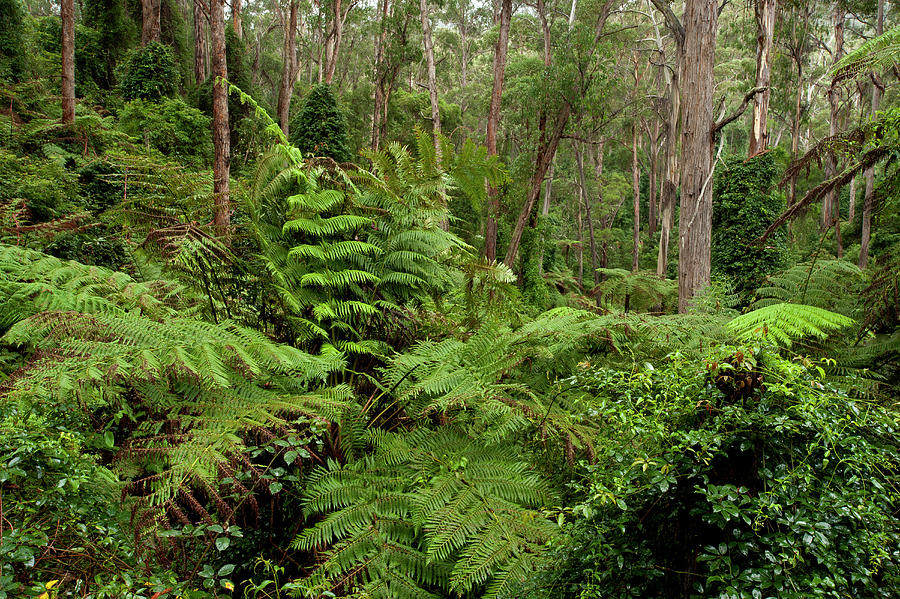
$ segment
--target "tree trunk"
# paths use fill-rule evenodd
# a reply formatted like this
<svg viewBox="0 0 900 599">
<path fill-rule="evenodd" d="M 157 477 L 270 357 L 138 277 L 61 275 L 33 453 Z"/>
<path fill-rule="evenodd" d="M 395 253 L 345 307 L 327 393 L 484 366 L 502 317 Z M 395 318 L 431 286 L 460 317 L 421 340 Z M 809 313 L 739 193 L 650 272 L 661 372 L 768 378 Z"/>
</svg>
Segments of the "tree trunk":
<svg viewBox="0 0 900 599">
<path fill-rule="evenodd" d="M 345 8 L 342 0 L 333 0 L 333 8 L 332 21 L 330 25 L 325 47 L 325 59 L 324 82 L 330 85 L 333 81 L 343 36 L 343 31 L 347 16 L 350 10 L 354 7 L 356 3 L 352 1 Z"/>
<path fill-rule="evenodd" d="M 632 271 L 636 273 L 639 269 L 640 237 L 640 167 L 638 157 L 638 143 L 639 135 L 637 121 L 632 126 L 632 171 L 633 205 L 634 218 L 633 225 L 633 244 Z"/>
<path fill-rule="evenodd" d="M 230 138 L 228 105 L 227 74 L 224 8 L 224 0 L 210 0 L 210 33 L 212 44 L 212 73 L 215 78 L 213 89 L 213 118 L 212 125 L 215 156 L 214 163 L 214 199 L 215 207 L 214 226 L 219 236 L 227 237 L 230 226 L 229 185 L 230 181 Z"/>
<path fill-rule="evenodd" d="M 682 159 L 679 246 L 679 312 L 686 312 L 692 297 L 710 283 L 710 266 L 712 210 L 711 178 L 713 163 L 713 106 L 715 50 L 717 31 L 718 5 L 715 0 L 687 0 L 683 19 L 685 36 L 682 69 Z"/>
<path fill-rule="evenodd" d="M 594 286 L 599 285 L 598 259 L 594 228 L 591 207 L 591 203 L 587 191 L 584 173 L 583 157 L 579 142 L 573 144 L 575 154 L 580 192 L 583 201 L 588 227 L 591 253 L 590 254 Z M 599 306 L 600 297 L 599 293 L 595 296 Z"/>
<path fill-rule="evenodd" d="M 538 149 L 535 169 L 526 199 L 511 235 L 510 241 L 504 261 L 509 267 L 513 267 L 524 230 L 540 192 L 542 184 L 550 163 L 554 158 L 558 145 L 567 125 L 571 111 L 571 107 L 567 101 L 563 101 L 554 122 L 554 129 L 548 134 L 543 135 Z"/>
<path fill-rule="evenodd" d="M 466 7 L 468 0 L 459 0 L 458 30 L 460 37 L 460 58 L 461 80 L 461 87 L 466 88 L 468 84 L 467 72 L 469 59 L 468 52 L 468 22 L 467 18 Z"/>
<path fill-rule="evenodd" d="M 289 134 L 290 107 L 297 71 L 296 37 L 298 10 L 298 0 L 292 0 L 289 7 L 288 15 L 286 17 L 276 1 L 276 7 L 282 22 L 283 34 L 283 63 L 282 76 L 279 88 L 277 107 L 277 114 L 280 126 L 285 136 Z"/>
<path fill-rule="evenodd" d="M 141 0 L 142 23 L 141 40 L 141 46 L 146 45 L 147 43 L 160 41 L 160 22 L 161 0 Z"/>
<path fill-rule="evenodd" d="M 832 27 L 835 35 L 832 56 L 832 67 L 843 57 L 844 35 L 844 25 L 846 10 L 836 1 L 832 10 Z M 840 115 L 840 88 L 833 84 L 829 87 L 828 94 L 830 110 L 829 137 L 838 134 Z M 823 230 L 832 226 L 839 227 L 839 219 L 834 219 L 835 210 L 834 206 L 838 201 L 840 189 L 832 189 L 825 195 L 822 213 L 822 226 Z M 833 151 L 828 151 L 825 160 L 825 179 L 830 179 L 837 174 L 837 157 Z"/>
<path fill-rule="evenodd" d="M 61 84 L 62 122 L 67 125 L 73 125 L 75 116 L 74 32 L 75 26 L 74 0 L 61 0 L 60 10 L 61 16 Z"/>
<path fill-rule="evenodd" d="M 434 136 L 434 147 L 439 161 L 440 159 L 440 143 L 438 137 L 441 132 L 440 112 L 436 76 L 436 72 L 432 34 L 431 26 L 428 7 L 428 0 L 420 0 L 420 14 L 423 31 L 424 48 L 426 61 L 429 94 L 431 109 L 432 128 Z"/>
<path fill-rule="evenodd" d="M 649 188 L 648 209 L 648 235 L 652 238 L 656 231 L 658 218 L 657 209 L 658 190 L 657 175 L 659 151 L 659 145 L 660 123 L 658 118 L 654 118 L 654 123 L 652 131 L 648 127 L 649 143 L 649 163 L 648 184 Z"/>
<path fill-rule="evenodd" d="M 193 6 L 194 32 L 194 68 L 195 82 L 198 86 L 205 81 L 209 73 L 209 48 L 207 38 L 206 27 L 208 19 L 203 7 L 198 0 L 194 0 Z"/>
<path fill-rule="evenodd" d="M 674 212 L 679 183 L 678 130 L 681 103 L 680 76 L 684 45 L 684 28 L 674 15 L 668 5 L 661 0 L 648 0 L 664 15 L 666 25 L 675 41 L 674 64 L 672 70 L 664 69 L 667 90 L 668 108 L 664 130 L 666 140 L 664 154 L 665 164 L 660 203 L 660 234 L 657 263 L 657 276 L 665 277 L 668 267 L 668 258 L 671 232 L 674 225 Z M 657 23 L 654 18 L 653 23 L 656 45 L 662 62 L 665 56 L 664 48 Z"/>
<path fill-rule="evenodd" d="M 501 0 L 501 6 L 499 16 L 499 33 L 494 52 L 493 73 L 493 85 L 487 122 L 486 137 L 486 144 L 489 157 L 497 155 L 497 143 L 496 136 L 499 123 L 501 102 L 507 56 L 510 23 L 512 12 L 512 0 Z M 487 223 L 485 231 L 485 256 L 488 261 L 496 261 L 499 211 L 499 199 L 498 190 L 492 186 L 488 190 L 488 208 Z"/>
<path fill-rule="evenodd" d="M 241 12 L 242 8 L 242 0 L 232 0 L 232 12 L 233 28 L 237 39 L 241 40 L 243 36 L 242 27 L 242 16 Z"/>
<path fill-rule="evenodd" d="M 577 239 L 578 243 L 577 260 L 577 280 L 579 287 L 583 289 L 583 204 L 581 196 L 582 191 L 579 185 L 577 195 L 578 202 L 577 211 Z"/>
<path fill-rule="evenodd" d="M 768 144 L 767 115 L 770 96 L 770 84 L 773 42 L 775 22 L 776 0 L 755 0 L 754 5 L 757 24 L 757 49 L 756 88 L 765 87 L 766 90 L 754 96 L 753 116 L 748 154 L 751 158 L 766 150 Z"/>
<path fill-rule="evenodd" d="M 859 259 L 859 267 L 863 269 L 867 268 L 870 242 L 871 238 L 872 217 L 874 198 L 874 167 L 869 167 L 865 172 L 865 192 L 863 206 L 861 240 Z M 882 96 L 884 92 L 884 88 L 879 77 L 876 73 L 873 78 L 872 111 L 873 118 L 879 109 Z M 876 36 L 883 35 L 884 21 L 884 0 L 878 0 L 876 18 Z"/>
</svg>

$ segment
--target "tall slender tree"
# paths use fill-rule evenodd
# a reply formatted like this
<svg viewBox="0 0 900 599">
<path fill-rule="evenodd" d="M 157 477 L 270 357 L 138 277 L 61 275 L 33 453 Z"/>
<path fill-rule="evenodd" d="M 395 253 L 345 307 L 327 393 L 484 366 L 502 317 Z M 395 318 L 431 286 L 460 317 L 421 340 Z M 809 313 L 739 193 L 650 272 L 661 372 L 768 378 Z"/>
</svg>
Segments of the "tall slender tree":
<svg viewBox="0 0 900 599">
<path fill-rule="evenodd" d="M 862 215 L 861 240 L 859 259 L 859 267 L 865 269 L 868 264 L 869 249 L 871 238 L 872 218 L 874 199 L 874 167 L 870 166 L 865 172 L 865 188 Z M 874 71 L 871 76 L 873 84 L 871 109 L 873 118 L 880 108 L 880 102 L 885 90 L 884 85 L 878 73 Z M 884 0 L 877 0 L 876 25 L 875 30 L 876 36 L 881 36 L 884 32 Z"/>
<path fill-rule="evenodd" d="M 498 16 L 498 37 L 494 48 L 493 71 L 493 83 L 487 120 L 486 137 L 486 144 L 488 155 L 493 156 L 497 155 L 497 130 L 500 119 L 500 111 L 506 65 L 511 17 L 512 13 L 512 0 L 501 0 L 500 9 Z M 488 261 L 496 261 L 497 253 L 498 222 L 499 216 L 499 191 L 492 185 L 488 190 L 488 212 L 485 230 L 485 256 Z"/>
<path fill-rule="evenodd" d="M 714 0 L 686 0 L 684 16 L 684 44 L 681 75 L 682 105 L 682 156 L 679 237 L 679 299 L 678 306 L 679 312 L 687 311 L 691 298 L 710 283 L 711 271 L 712 178 L 713 160 L 713 135 L 715 124 L 713 114 L 714 69 L 718 22 L 718 3 Z"/>
<path fill-rule="evenodd" d="M 752 157 L 767 149 L 768 141 L 767 121 L 770 96 L 770 86 L 774 36 L 776 7 L 776 0 L 757 0 L 753 3 L 757 26 L 756 73 L 756 87 L 766 89 L 755 96 L 748 154 Z"/>
<path fill-rule="evenodd" d="M 208 5 L 202 0 L 193 0 L 193 7 L 194 58 L 194 71 L 195 83 L 198 85 L 204 82 L 209 74 L 209 46 L 207 36 L 208 14 Z"/>
<path fill-rule="evenodd" d="M 213 190 L 214 194 L 214 226 L 219 236 L 227 236 L 230 226 L 230 164 L 231 156 L 228 102 L 226 44 L 224 6 L 225 0 L 210 0 L 210 34 L 212 45 L 212 53 L 211 60 L 212 74 L 215 79 L 213 86 L 213 117 L 212 121 L 214 152 Z"/>
<path fill-rule="evenodd" d="M 162 0 L 140 0 L 142 28 L 141 35 L 141 44 L 144 45 L 151 42 L 159 42 L 161 34 L 161 18 Z"/>
<path fill-rule="evenodd" d="M 275 0 L 274 4 L 283 32 L 282 65 L 282 74 L 279 87 L 277 106 L 277 113 L 279 124 L 285 135 L 289 135 L 290 106 L 298 70 L 298 61 L 296 43 L 298 12 L 299 4 L 298 0 L 291 0 L 286 10 L 282 8 L 279 0 Z"/>
<path fill-rule="evenodd" d="M 420 15 L 423 33 L 423 41 L 427 72 L 429 96 L 431 109 L 431 118 L 435 150 L 440 158 L 440 142 L 438 136 L 441 132 L 441 125 L 434 50 L 428 0 L 420 0 Z"/>
<path fill-rule="evenodd" d="M 61 20 L 61 86 L 62 120 L 65 125 L 74 125 L 75 111 L 75 77 L 74 54 L 74 39 L 75 21 L 74 0 L 61 0 L 60 8 Z"/>
</svg>

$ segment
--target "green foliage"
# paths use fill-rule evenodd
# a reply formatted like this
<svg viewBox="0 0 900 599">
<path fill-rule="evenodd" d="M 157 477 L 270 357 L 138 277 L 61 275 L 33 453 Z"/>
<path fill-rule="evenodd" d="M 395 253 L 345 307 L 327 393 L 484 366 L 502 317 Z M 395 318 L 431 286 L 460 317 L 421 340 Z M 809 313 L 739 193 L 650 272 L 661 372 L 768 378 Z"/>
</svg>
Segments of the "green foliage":
<svg viewBox="0 0 900 599">
<path fill-rule="evenodd" d="M 210 128 L 210 119 L 198 110 L 189 106 L 179 98 L 162 98 L 157 101 L 150 101 L 138 99 L 126 103 L 119 116 L 122 130 L 132 136 L 142 139 L 149 146 L 158 150 L 167 156 L 187 162 L 194 162 L 203 165 L 211 163 L 212 154 L 212 142 Z"/>
<path fill-rule="evenodd" d="M 588 368 L 575 376 L 594 396 L 586 407 L 602 428 L 597 464 L 585 468 L 584 485 L 567 513 L 566 538 L 546 573 L 517 594 L 524 597 L 646 597 L 677 598 L 775 596 L 790 599 L 817 596 L 891 597 L 897 587 L 898 529 L 896 497 L 898 465 L 894 413 L 877 403 L 860 401 L 822 382 L 817 363 L 807 366 L 740 348 L 719 348 L 704 361 L 686 361 L 676 355 L 667 363 L 630 372 Z M 749 382 L 743 390 L 724 381 Z"/>
<path fill-rule="evenodd" d="M 88 54 L 88 59 L 96 63 L 104 69 L 104 77 L 96 82 L 105 89 L 112 89 L 115 81 L 115 69 L 134 39 L 137 26 L 126 10 L 126 3 L 122 0 L 84 0 L 83 5 L 84 24 L 97 32 L 94 45 L 90 48 L 79 45 L 76 54 Z"/>
<path fill-rule="evenodd" d="M 712 243 L 712 266 L 714 273 L 730 277 L 734 282 L 736 292 L 747 302 L 766 275 L 784 266 L 786 259 L 786 235 L 780 232 L 769 238 L 765 245 L 755 245 L 756 241 L 784 208 L 784 198 L 781 193 L 772 189 L 776 174 L 775 156 L 771 153 L 764 153 L 746 161 L 737 159 L 730 160 L 723 169 L 717 170 L 714 188 Z"/>
<path fill-rule="evenodd" d="M 841 59 L 833 68 L 833 77 L 835 82 L 867 76 L 870 71 L 879 72 L 892 66 L 900 56 L 900 27 L 895 27 L 886 31 L 880 36 L 868 40 L 858 48 Z"/>
<path fill-rule="evenodd" d="M 151 42 L 132 52 L 124 64 L 119 85 L 124 100 L 158 100 L 167 96 L 171 96 L 177 91 L 179 78 L 177 66 L 171 51 L 168 47 L 158 42 Z"/>
<path fill-rule="evenodd" d="M 325 84 L 319 84 L 310 90 L 300 111 L 290 121 L 290 142 L 303 152 L 315 156 L 329 157 L 339 162 L 349 162 L 352 156 L 348 146 L 347 128 L 344 116 L 330 87 Z"/>
<path fill-rule="evenodd" d="M 96 430 L 98 420 L 118 450 L 117 471 L 132 478 L 129 489 L 141 495 L 134 507 L 139 527 L 147 531 L 159 525 L 163 515 L 183 517 L 182 509 L 198 510 L 203 518 L 212 518 L 192 495 L 199 490 L 213 499 L 219 517 L 228 520 L 233 510 L 223 498 L 222 468 L 232 473 L 244 445 L 240 433 L 265 425 L 287 427 L 300 415 L 316 419 L 338 418 L 344 409 L 347 388 L 316 390 L 331 372 L 343 366 L 342 356 L 336 353 L 314 356 L 274 343 L 258 332 L 227 322 L 215 325 L 188 316 L 192 309 L 182 287 L 165 281 L 139 283 L 124 274 L 59 260 L 12 246 L 0 246 L 0 302 L 6 331 L 1 341 L 26 353 L 45 357 L 30 364 L 4 399 L 4 405 L 85 430 Z M 246 499 L 252 492 L 234 479 L 226 494 Z"/>
<path fill-rule="evenodd" d="M 738 340 L 745 341 L 756 339 L 764 339 L 777 346 L 790 348 L 795 341 L 808 337 L 823 339 L 827 338 L 830 332 L 853 325 L 854 321 L 848 317 L 813 306 L 790 303 L 775 303 L 752 311 L 737 317 L 729 322 L 727 326 L 736 336 Z"/>
<path fill-rule="evenodd" d="M 72 201 L 77 192 L 77 181 L 74 175 L 58 161 L 50 159 L 42 159 L 36 156 L 32 159 L 20 158 L 10 152 L 0 149 L 0 202 L 5 204 L 23 202 L 28 211 L 27 218 L 30 223 L 44 222 L 61 216 L 75 207 Z"/>
<path fill-rule="evenodd" d="M 796 264 L 787 270 L 769 275 L 756 292 L 756 297 L 752 307 L 763 307 L 776 303 L 789 302 L 808 305 L 839 313 L 857 319 L 862 316 L 857 298 L 862 293 L 866 282 L 864 274 L 856 265 L 844 260 L 818 260 L 814 262 Z"/>
<path fill-rule="evenodd" d="M 475 443 L 464 433 L 447 428 L 434 432 L 424 429 L 408 434 L 384 434 L 377 437 L 377 449 L 371 457 L 343 467 L 334 462 L 312 474 L 303 498 L 307 515 L 327 515 L 323 520 L 294 539 L 295 547 L 308 550 L 330 545 L 324 562 L 302 585 L 314 595 L 344 587 L 367 596 L 384 598 L 435 597 L 448 592 L 467 596 L 478 588 L 477 596 L 492 598 L 508 593 L 534 566 L 547 540 L 554 534 L 555 526 L 536 510 L 550 500 L 548 487 L 511 448 Z"/>
<path fill-rule="evenodd" d="M 7 81 L 16 82 L 22 80 L 26 73 L 27 61 L 24 35 L 25 25 L 25 11 L 20 0 L 0 0 L 0 14 L 4 15 L 0 22 L 0 81 Z"/>
<path fill-rule="evenodd" d="M 603 303 L 606 307 L 638 311 L 657 311 L 671 309 L 677 301 L 677 282 L 669 279 L 662 279 L 653 272 L 643 271 L 634 272 L 623 269 L 601 269 L 599 271 L 604 280 L 599 284 L 598 289 L 603 299 Z"/>
</svg>

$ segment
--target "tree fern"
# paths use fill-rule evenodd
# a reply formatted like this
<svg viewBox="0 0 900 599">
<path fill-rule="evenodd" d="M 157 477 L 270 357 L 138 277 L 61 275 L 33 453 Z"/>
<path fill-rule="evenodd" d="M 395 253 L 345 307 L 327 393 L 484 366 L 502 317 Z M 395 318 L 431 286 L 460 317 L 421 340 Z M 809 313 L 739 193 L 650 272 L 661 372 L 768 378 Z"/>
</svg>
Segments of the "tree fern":
<svg viewBox="0 0 900 599">
<path fill-rule="evenodd" d="M 853 325 L 854 321 L 847 317 L 818 307 L 800 304 L 778 303 L 760 308 L 731 320 L 727 325 L 740 341 L 748 341 L 754 339 L 766 339 L 778 346 L 790 348 L 797 340 L 809 337 L 824 339 L 832 332 Z"/>
<path fill-rule="evenodd" d="M 325 515 L 323 520 L 294 539 L 294 547 L 304 550 L 330 546 L 320 567 L 302 583 L 309 594 L 341 589 L 372 597 L 434 597 L 452 593 L 462 595 L 481 588 L 485 597 L 495 597 L 534 568 L 555 526 L 536 510 L 552 498 L 545 484 L 510 447 L 485 446 L 459 431 L 447 427 L 434 431 L 423 428 L 408 434 L 380 434 L 374 455 L 343 467 L 333 463 L 313 474 L 303 498 L 307 516 Z"/>
<path fill-rule="evenodd" d="M 188 501 L 195 512 L 205 509 L 194 497 L 195 492 L 211 499 L 223 518 L 229 518 L 229 506 L 222 498 L 219 480 L 239 463 L 246 431 L 275 426 L 288 427 L 297 416 L 335 422 L 354 409 L 347 386 L 329 387 L 323 384 L 330 374 L 344 367 L 343 353 L 326 348 L 316 357 L 289 346 L 276 344 L 260 333 L 228 321 L 215 324 L 180 314 L 177 284 L 162 282 L 139 283 L 122 273 L 70 263 L 19 248 L 0 245 L 0 300 L 8 328 L 0 341 L 33 355 L 3 400 L 25 412 L 51 413 L 68 420 L 120 413 L 109 425 L 131 431 L 118 444 L 117 464 L 120 472 L 133 479 L 128 488 L 139 495 L 139 521 L 147 525 L 179 512 Z M 239 495 L 249 493 L 248 489 L 233 482 Z"/>
</svg>

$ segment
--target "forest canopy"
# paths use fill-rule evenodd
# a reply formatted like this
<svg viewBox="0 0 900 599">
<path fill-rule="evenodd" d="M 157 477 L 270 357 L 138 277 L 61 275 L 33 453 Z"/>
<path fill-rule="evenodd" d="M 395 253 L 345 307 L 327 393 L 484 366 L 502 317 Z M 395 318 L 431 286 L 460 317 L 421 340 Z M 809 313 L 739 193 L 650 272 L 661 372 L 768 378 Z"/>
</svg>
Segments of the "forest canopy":
<svg viewBox="0 0 900 599">
<path fill-rule="evenodd" d="M 816 2 L 681 0 L 370 0 L 0 0 L 0 598 L 165 599 L 407 599 L 723 599 L 892 598 L 900 595 L 900 132 L 898 7 L 882 0 Z"/>
</svg>

